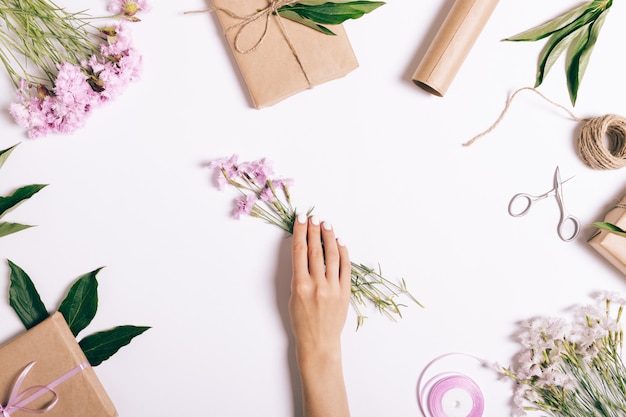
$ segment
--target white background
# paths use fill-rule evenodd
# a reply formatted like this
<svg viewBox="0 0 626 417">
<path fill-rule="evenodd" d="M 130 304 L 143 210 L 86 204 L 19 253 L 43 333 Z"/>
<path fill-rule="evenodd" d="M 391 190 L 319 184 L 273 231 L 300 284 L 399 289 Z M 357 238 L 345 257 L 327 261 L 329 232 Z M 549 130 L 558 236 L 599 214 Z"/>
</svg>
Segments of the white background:
<svg viewBox="0 0 626 417">
<path fill-rule="evenodd" d="M 432 359 L 452 351 L 507 365 L 519 346 L 511 337 L 518 321 L 538 315 L 557 315 L 573 304 L 586 303 L 595 290 L 624 291 L 624 276 L 586 244 L 596 222 L 626 193 L 623 170 L 599 171 L 586 167 L 576 153 L 576 140 L 580 124 L 533 93 L 520 93 L 499 128 L 470 147 L 461 145 L 493 123 L 516 88 L 533 86 L 536 62 L 543 43 L 511 43 L 499 41 L 578 5 L 570 0 L 501 1 L 444 98 L 432 96 L 415 86 L 409 79 L 453 2 L 392 1 L 364 18 L 344 24 L 361 67 L 344 77 L 307 90 L 264 110 L 253 109 L 215 16 L 209 13 L 184 16 L 183 11 L 206 8 L 204 0 L 154 1 L 152 11 L 132 28 L 136 44 L 145 57 L 145 73 L 117 100 L 93 113 L 84 128 L 72 135 L 29 140 L 5 111 L 13 96 L 8 79 L 1 81 L 0 148 L 20 143 L 1 171 L 0 196 L 32 182 L 50 184 L 4 219 L 38 226 L 0 239 L 0 255 L 18 264 L 31 276 L 50 310 L 57 306 L 73 279 L 100 266 L 100 309 L 88 332 L 123 324 L 148 325 L 153 327 L 95 370 L 122 416 L 298 416 L 301 404 L 287 317 L 290 273 L 289 238 L 278 229 L 252 218 L 232 219 L 230 214 L 235 193 L 218 191 L 204 162 L 238 153 L 243 161 L 268 157 L 277 174 L 295 179 L 292 195 L 298 207 L 313 207 L 321 218 L 330 221 L 347 244 L 354 261 L 381 267 L 389 279 L 404 279 L 425 308 L 409 305 L 397 324 L 371 310 L 364 326 L 355 332 L 355 314 L 350 311 L 343 338 L 345 376 L 353 416 L 419 416 L 417 384 L 421 372 Z M 615 2 L 591 59 L 574 112 L 581 117 L 626 113 L 626 63 L 619 55 L 626 32 L 624 3 Z M 511 218 L 507 212 L 508 200 L 517 192 L 542 193 L 552 187 L 552 175 L 557 164 L 564 178 L 576 176 L 564 186 L 566 206 L 584 225 L 577 240 L 567 244 L 557 237 L 558 208 L 554 199 L 543 201 L 525 218 Z M 479 382 L 486 399 L 486 416 L 508 416 L 511 387 L 490 371 L 475 368 L 469 375 Z M 0 285 L 0 336 L 6 341 L 23 330 L 8 302 L 8 266 L 3 259 L 0 270 L 6 284 Z M 539 89 L 549 98 L 570 108 L 561 59 Z M 79 1 L 60 1 L 69 8 L 80 9 Z M 450 371 L 465 367 L 453 362 Z M 102 3 L 92 13 L 105 11 Z"/>
</svg>

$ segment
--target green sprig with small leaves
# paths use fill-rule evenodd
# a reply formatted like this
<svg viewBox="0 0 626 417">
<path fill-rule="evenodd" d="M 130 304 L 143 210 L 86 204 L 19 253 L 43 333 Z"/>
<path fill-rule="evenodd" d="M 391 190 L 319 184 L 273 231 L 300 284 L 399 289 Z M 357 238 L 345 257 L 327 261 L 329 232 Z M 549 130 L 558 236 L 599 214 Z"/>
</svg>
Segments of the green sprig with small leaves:
<svg viewBox="0 0 626 417">
<path fill-rule="evenodd" d="M 327 35 L 336 35 L 333 31 L 327 28 L 325 25 L 338 25 L 350 19 L 357 19 L 385 4 L 384 2 L 376 1 L 360 1 L 340 0 L 336 1 L 318 0 L 302 0 L 279 7 L 276 13 L 282 17 L 304 25 Z"/>
<path fill-rule="evenodd" d="M 530 29 L 511 37 L 505 38 L 504 41 L 512 41 L 523 42 L 536 41 L 548 38 L 547 42 L 540 55 L 536 76 L 535 87 L 541 85 L 553 65 L 566 50 L 566 73 L 567 85 L 571 103 L 575 105 L 578 95 L 578 90 L 589 61 L 593 49 L 596 44 L 599 34 L 613 1 L 609 0 L 591 0 L 543 24 Z"/>
<path fill-rule="evenodd" d="M 76 336 L 87 327 L 95 316 L 98 306 L 98 282 L 96 277 L 102 267 L 79 277 L 72 285 L 57 309 L 62 314 L 74 336 Z M 33 327 L 49 317 L 49 313 L 31 279 L 23 269 L 8 259 L 10 271 L 9 303 L 27 330 Z M 96 366 L 108 359 L 124 346 L 128 345 L 133 338 L 141 334 L 151 327 L 143 326 L 121 325 L 108 330 L 96 332 L 86 336 L 78 342 L 91 366 Z"/>
<path fill-rule="evenodd" d="M 10 195 L 4 196 L 0 196 L 0 237 L 5 236 L 32 227 L 31 225 L 1 221 L 2 217 L 21 203 L 27 200 L 47 185 L 45 184 L 31 184 L 19 188 Z M 0 168 L 3 166 L 11 153 L 18 145 L 16 145 L 0 151 Z"/>
</svg>

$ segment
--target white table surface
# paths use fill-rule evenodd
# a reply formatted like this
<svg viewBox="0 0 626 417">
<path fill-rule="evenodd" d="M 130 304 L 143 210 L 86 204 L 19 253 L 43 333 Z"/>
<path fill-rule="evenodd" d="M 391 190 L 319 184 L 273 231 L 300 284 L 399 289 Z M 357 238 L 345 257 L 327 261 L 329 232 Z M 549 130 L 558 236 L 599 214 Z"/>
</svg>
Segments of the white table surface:
<svg viewBox="0 0 626 417">
<path fill-rule="evenodd" d="M 508 43 L 499 41 L 574 7 L 575 1 L 501 1 L 444 98 L 428 95 L 409 80 L 452 2 L 391 1 L 366 17 L 344 24 L 361 67 L 344 77 L 307 90 L 262 111 L 253 108 L 215 16 L 209 14 L 183 15 L 184 11 L 207 7 L 203 0 L 153 1 L 153 8 L 132 31 L 145 61 L 143 77 L 115 101 L 93 113 L 84 128 L 71 135 L 30 140 L 5 112 L 13 95 L 7 79 L 1 79 L 0 148 L 20 143 L 1 171 L 0 196 L 26 184 L 45 182 L 48 186 L 4 219 L 38 226 L 0 239 L 0 253 L 30 274 L 47 306 L 56 306 L 74 278 L 100 267 L 100 308 L 88 331 L 102 330 L 120 324 L 148 325 L 153 327 L 95 370 L 122 416 L 298 416 L 301 404 L 287 316 L 290 272 L 289 239 L 281 231 L 254 218 L 231 219 L 232 192 L 218 192 L 204 162 L 236 153 L 244 160 L 269 158 L 278 174 L 295 179 L 292 194 L 299 208 L 313 206 L 321 218 L 332 222 L 355 261 L 380 266 L 390 279 L 404 278 L 425 309 L 410 305 L 396 324 L 371 310 L 364 326 L 355 332 L 355 314 L 350 310 L 343 338 L 345 376 L 353 416 L 418 416 L 417 381 L 425 366 L 439 355 L 456 351 L 506 365 L 520 346 L 511 337 L 519 321 L 538 315 L 560 314 L 572 304 L 585 303 L 594 290 L 625 291 L 625 277 L 586 243 L 593 231 L 589 224 L 603 219 L 604 213 L 626 193 L 625 170 L 601 171 L 588 168 L 577 155 L 576 140 L 580 124 L 532 93 L 520 93 L 500 127 L 468 148 L 461 145 L 495 121 L 508 98 L 516 89 L 534 84 L 535 65 L 543 43 Z M 610 113 L 626 115 L 626 62 L 618 55 L 626 32 L 624 3 L 615 2 L 588 67 L 574 112 L 582 118 Z M 584 225 L 576 241 L 565 243 L 557 237 L 558 208 L 553 198 L 541 203 L 526 218 L 513 218 L 507 214 L 507 202 L 516 192 L 540 193 L 549 190 L 556 165 L 564 177 L 576 176 L 564 186 L 566 206 Z M 492 373 L 478 368 L 470 374 L 480 385 L 486 400 L 485 416 L 508 415 L 511 390 Z M 6 284 L 0 286 L 0 337 L 7 340 L 23 330 L 8 302 L 8 265 L 3 259 L 0 270 Z M 570 109 L 561 59 L 539 90 Z M 79 7 L 78 1 L 59 1 L 63 5 Z"/>
</svg>

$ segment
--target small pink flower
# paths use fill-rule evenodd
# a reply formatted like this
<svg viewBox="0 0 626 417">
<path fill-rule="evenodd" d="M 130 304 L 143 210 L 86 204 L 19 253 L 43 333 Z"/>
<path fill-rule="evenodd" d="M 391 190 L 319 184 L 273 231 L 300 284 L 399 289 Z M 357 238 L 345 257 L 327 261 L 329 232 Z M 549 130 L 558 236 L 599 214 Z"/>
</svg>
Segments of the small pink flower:
<svg viewBox="0 0 626 417">
<path fill-rule="evenodd" d="M 272 202 L 276 200 L 274 193 L 270 187 L 266 186 L 267 187 L 264 187 L 259 196 L 261 200 L 269 202 Z"/>
<path fill-rule="evenodd" d="M 209 168 L 214 168 L 218 170 L 218 189 L 223 190 L 225 186 L 229 184 L 227 180 L 220 170 L 224 170 L 225 172 L 231 179 L 236 180 L 240 177 L 240 172 L 238 168 L 238 161 L 239 155 L 235 154 L 228 158 L 222 158 L 212 161 L 208 164 Z"/>
<path fill-rule="evenodd" d="M 115 23 L 109 27 L 103 28 L 101 31 L 105 37 L 105 42 L 101 45 L 100 50 L 101 54 L 105 56 L 116 56 L 124 53 L 128 50 L 133 48 L 132 35 L 128 25 L 123 23 Z"/>
<path fill-rule="evenodd" d="M 287 189 L 292 186 L 293 186 L 294 182 L 294 180 L 289 178 L 281 178 L 277 179 L 272 179 L 273 186 L 277 189 L 281 188 L 283 189 Z"/>
<path fill-rule="evenodd" d="M 147 12 L 151 8 L 147 0 L 114 0 L 109 4 L 108 8 L 110 12 L 128 17 L 133 17 L 137 13 L 141 11 Z"/>
<path fill-rule="evenodd" d="M 256 196 L 252 195 L 248 195 L 237 200 L 235 209 L 233 211 L 233 217 L 238 220 L 241 216 L 243 214 L 249 215 L 252 211 L 255 205 L 258 200 Z"/>
<path fill-rule="evenodd" d="M 257 185 L 262 186 L 266 183 L 269 177 L 274 173 L 270 162 L 264 158 L 259 160 L 258 160 L 241 164 L 240 169 L 246 172 L 254 181 Z"/>
</svg>

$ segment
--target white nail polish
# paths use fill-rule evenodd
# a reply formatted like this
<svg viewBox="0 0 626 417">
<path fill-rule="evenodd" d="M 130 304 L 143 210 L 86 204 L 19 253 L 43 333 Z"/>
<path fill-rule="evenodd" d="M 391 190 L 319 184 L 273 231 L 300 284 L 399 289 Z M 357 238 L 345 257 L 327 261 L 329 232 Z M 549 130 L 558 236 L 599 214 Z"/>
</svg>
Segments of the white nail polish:
<svg viewBox="0 0 626 417">
<path fill-rule="evenodd" d="M 305 224 L 307 220 L 307 218 L 306 214 L 300 213 L 299 215 L 298 213 L 297 219 L 298 223 L 303 224 Z"/>
<path fill-rule="evenodd" d="M 312 224 L 316 226 L 320 224 L 320 221 L 318 217 L 316 216 L 312 216 L 311 220 Z"/>
<path fill-rule="evenodd" d="M 345 243 L 344 242 L 341 238 L 337 238 L 337 244 L 340 246 L 345 247 Z"/>
<path fill-rule="evenodd" d="M 324 221 L 323 224 L 324 229 L 327 230 L 332 230 L 332 224 L 326 221 Z"/>
</svg>

